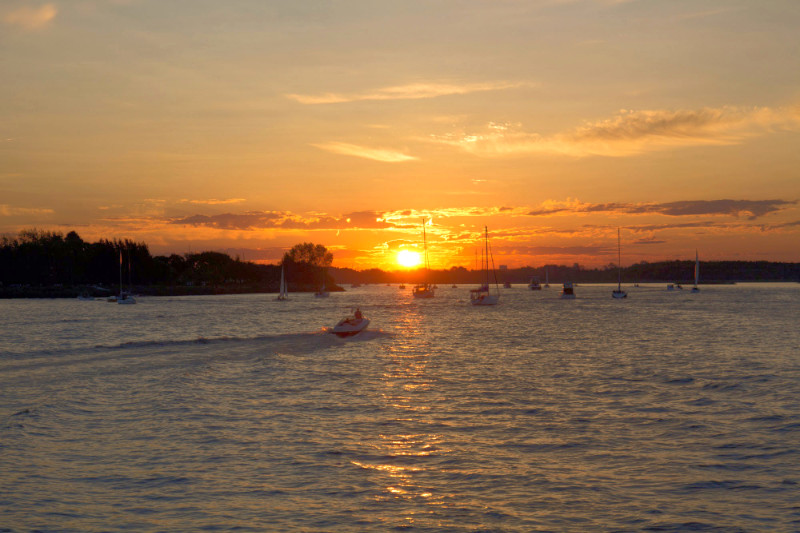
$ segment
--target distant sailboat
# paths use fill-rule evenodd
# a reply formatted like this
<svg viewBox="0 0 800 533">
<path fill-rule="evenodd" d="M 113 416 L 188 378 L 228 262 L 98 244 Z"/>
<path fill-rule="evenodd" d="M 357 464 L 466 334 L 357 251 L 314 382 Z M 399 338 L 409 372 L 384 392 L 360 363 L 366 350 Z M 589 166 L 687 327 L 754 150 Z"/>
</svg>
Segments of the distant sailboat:
<svg viewBox="0 0 800 533">
<path fill-rule="evenodd" d="M 488 227 L 485 227 L 485 246 L 486 250 L 485 257 L 485 268 L 484 266 L 485 279 L 484 283 L 479 288 L 470 290 L 470 303 L 473 305 L 496 305 L 499 301 L 499 287 L 497 287 L 497 281 L 495 276 L 496 293 L 492 294 L 489 289 L 489 264 L 490 256 L 488 246 Z"/>
<path fill-rule="evenodd" d="M 621 251 L 620 234 L 620 230 L 618 227 L 618 288 L 612 292 L 612 297 L 616 299 L 621 299 L 627 297 L 627 292 L 621 289 Z"/>
<path fill-rule="evenodd" d="M 699 256 L 696 249 L 696 258 L 694 276 L 694 285 L 690 292 L 699 294 L 700 290 L 698 286 L 699 280 L 699 267 L 700 269 Z"/>
<path fill-rule="evenodd" d="M 533 277 L 529 283 L 527 287 L 531 290 L 541 290 L 542 288 L 538 277 Z"/>
<path fill-rule="evenodd" d="M 326 287 L 325 276 L 326 278 L 325 271 L 326 270 L 323 270 L 322 277 L 322 285 L 320 290 L 316 292 L 315 293 L 315 297 L 318 298 L 325 298 L 330 296 L 330 294 L 327 290 Z"/>
<path fill-rule="evenodd" d="M 130 291 L 126 293 L 123 289 L 122 271 L 123 265 L 122 249 L 120 247 L 120 262 L 119 260 L 120 268 L 120 293 L 116 301 L 119 304 L 129 305 L 132 304 L 136 304 L 136 300 L 132 295 Z M 132 285 L 131 280 L 131 272 L 130 249 L 128 252 L 128 263 L 129 285 Z"/>
<path fill-rule="evenodd" d="M 550 287 L 549 282 L 548 268 L 549 267 L 545 266 L 545 283 L 544 288 L 548 288 Z"/>
<path fill-rule="evenodd" d="M 284 269 L 284 264 L 281 267 L 281 276 L 280 281 L 279 294 L 276 300 L 280 301 L 284 301 L 288 300 L 288 289 L 287 284 L 285 280 Z"/>
<path fill-rule="evenodd" d="M 423 234 L 424 262 L 424 271 L 425 273 L 423 283 L 416 285 L 413 289 L 413 296 L 416 298 L 434 298 L 434 289 L 429 282 L 429 263 L 427 251 L 425 226 L 425 222 L 424 218 L 422 222 Z"/>
</svg>

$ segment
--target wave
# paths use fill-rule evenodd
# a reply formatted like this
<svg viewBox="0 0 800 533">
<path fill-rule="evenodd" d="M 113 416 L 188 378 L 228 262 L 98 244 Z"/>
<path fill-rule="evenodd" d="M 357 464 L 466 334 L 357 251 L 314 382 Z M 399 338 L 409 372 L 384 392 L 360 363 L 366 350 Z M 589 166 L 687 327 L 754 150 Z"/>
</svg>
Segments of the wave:
<svg viewBox="0 0 800 533">
<path fill-rule="evenodd" d="M 323 345 L 334 345 L 341 342 L 366 342 L 383 338 L 391 338 L 396 334 L 379 329 L 364 331 L 357 335 L 345 338 L 340 338 L 330 333 L 330 328 L 325 327 L 318 331 L 267 335 L 241 336 L 199 337 L 183 339 L 156 339 L 105 344 L 99 344 L 83 347 L 69 347 L 14 354 L 10 353 L 4 354 L 5 357 L 22 361 L 44 357 L 59 356 L 77 353 L 83 354 L 116 351 L 145 350 L 155 348 L 165 348 L 189 346 L 251 343 L 277 344 L 288 346 L 294 345 L 301 347 L 320 340 Z"/>
</svg>

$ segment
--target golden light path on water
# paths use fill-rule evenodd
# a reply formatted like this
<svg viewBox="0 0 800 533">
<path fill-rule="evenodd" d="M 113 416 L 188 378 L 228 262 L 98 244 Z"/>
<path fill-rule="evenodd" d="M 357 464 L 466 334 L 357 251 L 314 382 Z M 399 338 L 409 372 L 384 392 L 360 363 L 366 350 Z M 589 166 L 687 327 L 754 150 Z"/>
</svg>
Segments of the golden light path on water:
<svg viewBox="0 0 800 533">
<path fill-rule="evenodd" d="M 468 287 L 439 289 L 433 299 L 419 301 L 396 286 L 365 286 L 320 300 L 307 293 L 281 303 L 265 295 L 145 298 L 130 309 L 102 302 L 0 301 L 8 326 L 0 341 L 0 470 L 5 480 L 3 526 L 15 530 L 258 530 L 364 532 L 412 528 L 416 531 L 611 531 L 654 530 L 797 531 L 799 369 L 796 318 L 800 312 L 799 284 L 746 286 L 707 286 L 698 295 L 665 291 L 663 286 L 631 287 L 627 301 L 613 301 L 610 286 L 579 286 L 577 300 L 561 301 L 557 289 L 530 291 L 522 285 L 503 292 L 500 306 L 478 310 L 468 304 Z M 322 330 L 356 305 L 373 321 L 364 335 L 343 340 Z"/>
<path fill-rule="evenodd" d="M 374 442 L 364 444 L 374 450 L 375 455 L 386 459 L 373 463 L 353 461 L 354 466 L 383 473 L 389 476 L 383 494 L 375 496 L 376 501 L 387 500 L 404 500 L 413 504 L 413 508 L 409 509 L 402 520 L 409 526 L 413 526 L 420 509 L 445 505 L 446 499 L 453 499 L 453 494 L 436 493 L 417 480 L 435 465 L 419 459 L 434 456 L 439 457 L 446 456 L 449 451 L 443 444 L 443 435 L 432 431 L 421 431 L 413 433 L 378 433 Z M 381 378 L 382 389 L 381 400 L 388 410 L 394 413 L 393 420 L 399 427 L 431 428 L 435 422 L 429 415 L 432 409 L 430 398 L 435 392 L 435 381 L 427 374 L 431 353 L 423 353 L 411 342 L 401 342 L 389 349 L 390 357 Z M 405 338 L 419 338 L 422 334 L 423 320 L 416 309 L 408 308 L 400 319 Z"/>
</svg>

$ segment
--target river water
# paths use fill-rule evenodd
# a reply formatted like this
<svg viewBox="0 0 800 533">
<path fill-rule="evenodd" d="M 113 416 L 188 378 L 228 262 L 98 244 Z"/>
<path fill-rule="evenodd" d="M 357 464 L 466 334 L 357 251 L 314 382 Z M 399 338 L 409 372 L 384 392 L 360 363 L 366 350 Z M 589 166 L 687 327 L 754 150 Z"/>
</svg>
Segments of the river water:
<svg viewBox="0 0 800 533">
<path fill-rule="evenodd" d="M 288 302 L 274 302 L 274 295 L 143 297 L 133 306 L 71 300 L 0 300 L 0 531 L 521 531 L 800 531 L 800 284 L 741 284 L 668 292 L 662 284 L 630 288 L 628 300 L 612 300 L 609 285 L 577 286 L 575 301 L 560 300 L 556 286 L 536 293 L 521 285 L 501 290 L 500 306 L 470 307 L 467 287 L 439 289 L 435 299 L 420 301 L 395 286 L 366 286 L 318 300 L 309 294 L 293 294 Z M 343 340 L 324 331 L 357 305 L 372 320 L 368 332 Z"/>
</svg>

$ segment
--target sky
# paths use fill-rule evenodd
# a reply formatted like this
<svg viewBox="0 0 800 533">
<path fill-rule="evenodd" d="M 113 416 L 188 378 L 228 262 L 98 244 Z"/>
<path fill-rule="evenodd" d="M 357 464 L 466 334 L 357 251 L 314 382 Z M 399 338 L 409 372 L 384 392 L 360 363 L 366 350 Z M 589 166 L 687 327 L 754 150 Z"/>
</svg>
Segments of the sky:
<svg viewBox="0 0 800 533">
<path fill-rule="evenodd" d="M 347 0 L 290 2 L 255 0 L 0 0 L 0 234 L 14 237 L 20 230 L 75 231 L 86 241 L 119 237 L 147 243 L 153 255 L 218 250 L 248 260 L 275 263 L 297 242 L 325 244 L 338 267 L 398 269 L 397 253 L 421 251 L 423 220 L 432 268 L 473 267 L 487 227 L 494 262 L 514 267 L 553 264 L 604 266 L 617 261 L 617 229 L 621 236 L 622 263 L 700 259 L 800 261 L 800 3 L 796 0 Z"/>
</svg>

